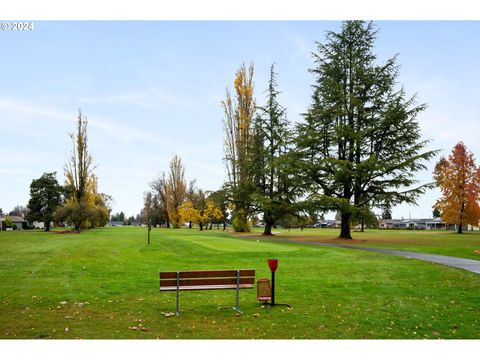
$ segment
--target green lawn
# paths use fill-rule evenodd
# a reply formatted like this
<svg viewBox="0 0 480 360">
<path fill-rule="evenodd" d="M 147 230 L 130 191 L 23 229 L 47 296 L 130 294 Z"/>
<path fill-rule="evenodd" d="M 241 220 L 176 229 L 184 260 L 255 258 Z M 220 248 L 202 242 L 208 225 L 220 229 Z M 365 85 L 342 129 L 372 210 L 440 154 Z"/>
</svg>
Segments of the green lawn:
<svg viewBox="0 0 480 360">
<path fill-rule="evenodd" d="M 152 245 L 148 246 L 146 228 L 105 228 L 74 234 L 59 234 L 30 231 L 0 232 L 0 338 L 65 338 L 104 339 L 147 338 L 246 339 L 259 338 L 294 339 L 441 338 L 480 338 L 480 276 L 461 270 L 414 260 L 361 251 L 296 244 L 286 244 L 238 238 L 220 231 L 152 229 Z M 201 291 L 181 293 L 181 317 L 165 317 L 164 313 L 175 311 L 175 293 L 158 291 L 158 272 L 164 270 L 255 268 L 258 278 L 270 276 L 266 260 L 271 256 L 279 259 L 276 295 L 277 302 L 292 304 L 292 309 L 278 307 L 271 310 L 261 308 L 254 289 L 241 291 L 240 302 L 244 314 L 238 317 L 231 308 L 235 302 L 235 291 Z M 323 230 L 307 230 L 313 236 Z M 386 232 L 387 236 L 396 236 L 396 232 Z"/>
</svg>

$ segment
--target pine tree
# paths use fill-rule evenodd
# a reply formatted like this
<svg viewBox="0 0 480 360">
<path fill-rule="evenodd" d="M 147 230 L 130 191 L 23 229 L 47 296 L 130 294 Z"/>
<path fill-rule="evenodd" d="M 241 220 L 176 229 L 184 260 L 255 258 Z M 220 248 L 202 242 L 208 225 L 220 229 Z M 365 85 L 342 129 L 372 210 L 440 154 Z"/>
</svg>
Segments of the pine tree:
<svg viewBox="0 0 480 360">
<path fill-rule="evenodd" d="M 56 178 L 56 172 L 51 173 L 44 173 L 40 178 L 33 180 L 30 186 L 30 199 L 28 205 L 27 220 L 31 222 L 34 221 L 42 221 L 45 225 L 45 231 L 50 231 L 50 224 L 53 219 L 54 212 L 61 203 L 62 199 L 63 189 L 59 184 Z"/>
<path fill-rule="evenodd" d="M 279 104 L 278 97 L 280 93 L 277 89 L 276 74 L 273 65 L 271 66 L 266 105 L 258 108 L 259 115 L 255 118 L 252 162 L 256 165 L 251 168 L 255 188 L 254 197 L 256 203 L 263 214 L 265 226 L 263 235 L 272 235 L 272 228 L 277 220 L 293 211 L 291 205 L 295 199 L 292 187 L 292 179 L 289 175 L 289 160 L 288 156 L 291 143 L 291 138 L 289 128 L 289 123 L 286 116 L 286 109 Z"/>
<path fill-rule="evenodd" d="M 426 108 L 425 104 L 416 105 L 416 97 L 407 98 L 404 89 L 397 86 L 398 68 L 395 56 L 379 66 L 373 50 L 377 33 L 373 24 L 360 21 L 345 21 L 340 32 L 328 32 L 325 43 L 317 43 L 318 51 L 314 54 L 315 66 L 311 71 L 315 77 L 312 104 L 305 115 L 305 121 L 298 126 L 297 148 L 301 159 L 298 170 L 310 195 L 309 203 L 321 210 L 337 210 L 341 212 L 341 229 L 340 238 L 351 239 L 350 225 L 351 217 L 368 206 L 376 206 L 387 202 L 393 205 L 401 203 L 413 203 L 432 184 L 418 185 L 415 176 L 416 172 L 425 168 L 423 162 L 435 155 L 436 151 L 425 151 L 427 141 L 420 141 L 420 128 L 416 118 Z"/>
</svg>

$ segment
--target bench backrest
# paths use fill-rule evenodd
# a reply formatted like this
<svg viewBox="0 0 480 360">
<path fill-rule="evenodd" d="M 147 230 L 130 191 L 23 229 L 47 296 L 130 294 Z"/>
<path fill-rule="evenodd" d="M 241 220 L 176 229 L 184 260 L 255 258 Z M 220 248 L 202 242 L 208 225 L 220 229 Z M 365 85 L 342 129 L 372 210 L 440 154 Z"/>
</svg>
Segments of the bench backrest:
<svg viewBox="0 0 480 360">
<path fill-rule="evenodd" d="M 173 291 L 177 290 L 177 286 L 181 290 L 195 290 L 218 289 L 237 289 L 237 283 L 239 288 L 253 288 L 255 277 L 255 269 L 244 269 L 242 270 L 204 270 L 182 271 L 176 272 L 172 271 L 168 272 L 160 272 L 160 290 L 167 291 Z"/>
</svg>

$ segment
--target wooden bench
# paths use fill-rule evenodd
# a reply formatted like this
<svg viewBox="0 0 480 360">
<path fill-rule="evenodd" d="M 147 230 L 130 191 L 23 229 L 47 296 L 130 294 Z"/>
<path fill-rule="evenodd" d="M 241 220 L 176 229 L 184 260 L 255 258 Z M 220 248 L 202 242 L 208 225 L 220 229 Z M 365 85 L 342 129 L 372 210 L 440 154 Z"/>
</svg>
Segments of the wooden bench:
<svg viewBox="0 0 480 360">
<path fill-rule="evenodd" d="M 196 270 L 169 272 L 160 272 L 160 291 L 176 291 L 176 315 L 180 315 L 179 304 L 179 291 L 205 290 L 236 290 L 236 305 L 234 308 L 236 311 L 241 313 L 239 305 L 239 289 L 250 289 L 254 287 L 255 269 L 244 269 L 242 270 Z"/>
</svg>

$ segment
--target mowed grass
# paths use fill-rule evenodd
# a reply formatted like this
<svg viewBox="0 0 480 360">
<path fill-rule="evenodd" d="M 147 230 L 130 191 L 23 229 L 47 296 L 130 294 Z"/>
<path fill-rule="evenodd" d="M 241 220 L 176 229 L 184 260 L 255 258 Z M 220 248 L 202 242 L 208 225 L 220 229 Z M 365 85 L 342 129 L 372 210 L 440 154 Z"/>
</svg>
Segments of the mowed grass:
<svg viewBox="0 0 480 360">
<path fill-rule="evenodd" d="M 145 228 L 128 227 L 98 229 L 77 234 L 60 234 L 28 231 L 0 232 L 0 338 L 96 339 L 287 339 L 480 338 L 480 276 L 466 271 L 409 259 L 354 250 L 243 239 L 222 231 L 152 229 L 151 245 L 147 246 L 147 232 Z M 244 314 L 238 317 L 231 308 L 235 302 L 235 291 L 204 291 L 182 292 L 180 299 L 182 316 L 167 317 L 164 313 L 175 312 L 175 292 L 158 292 L 158 272 L 163 270 L 255 268 L 257 278 L 271 276 L 266 262 L 271 256 L 280 259 L 276 280 L 276 302 L 290 304 L 293 308 L 277 307 L 270 310 L 261 307 L 256 300 L 256 290 L 241 290 L 240 304 Z"/>
<path fill-rule="evenodd" d="M 359 231 L 352 231 L 353 240 L 343 240 L 338 238 L 340 231 L 339 229 L 317 229 L 307 228 L 303 230 L 297 229 L 275 229 L 276 236 L 272 238 L 280 240 L 293 240 L 361 246 L 376 248 L 385 248 L 389 249 L 419 252 L 466 258 L 480 260 L 480 231 L 469 231 L 462 234 L 458 234 L 452 231 L 439 230 L 433 231 L 420 230 L 416 231 L 410 230 L 378 230 L 366 229 L 363 233 Z M 256 238 L 261 235 L 262 229 L 257 228 L 252 235 Z"/>
</svg>

